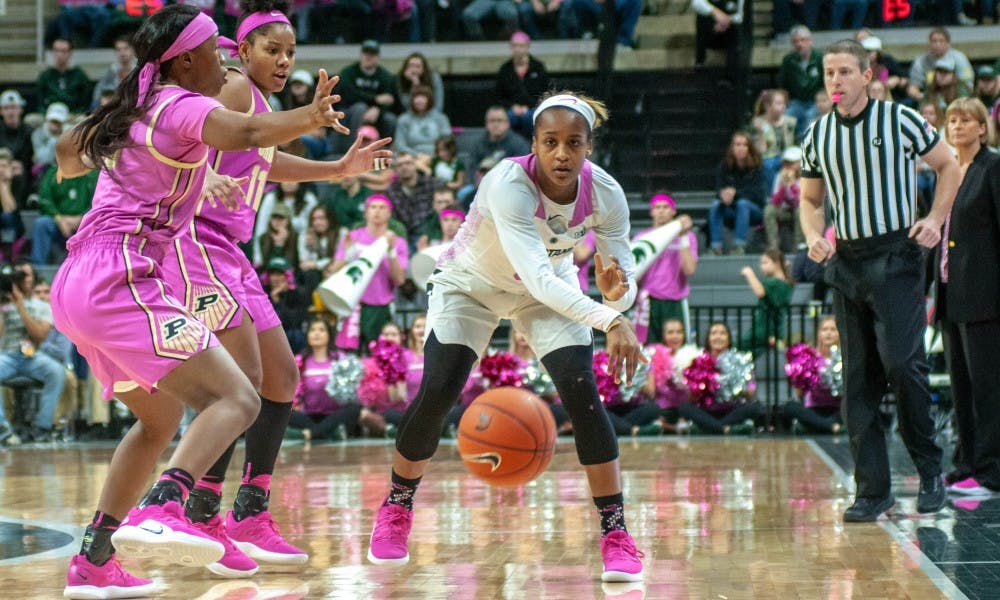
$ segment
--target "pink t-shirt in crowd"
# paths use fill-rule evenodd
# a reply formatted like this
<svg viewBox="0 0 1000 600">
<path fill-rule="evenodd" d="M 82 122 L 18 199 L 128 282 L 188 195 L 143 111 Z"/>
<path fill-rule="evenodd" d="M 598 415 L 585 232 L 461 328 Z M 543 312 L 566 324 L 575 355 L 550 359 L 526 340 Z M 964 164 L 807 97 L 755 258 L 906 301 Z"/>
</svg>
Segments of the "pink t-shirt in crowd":
<svg viewBox="0 0 1000 600">
<path fill-rule="evenodd" d="M 110 170 L 101 170 L 91 209 L 84 216 L 78 231 L 67 244 L 68 249 L 95 236 L 105 234 L 128 234 L 142 237 L 157 245 L 168 243 L 184 231 L 192 219 L 204 183 L 209 148 L 202 140 L 202 128 L 209 112 L 222 106 L 218 101 L 176 86 L 164 86 L 158 90 L 153 106 L 142 119 L 132 124 L 126 144 L 115 159 L 109 162 Z M 140 187 L 134 182 L 144 182 Z"/>
<path fill-rule="evenodd" d="M 681 300 L 687 298 L 689 294 L 689 284 L 686 276 L 681 269 L 680 256 L 681 249 L 680 245 L 681 239 L 678 235 L 664 250 L 661 254 L 649 267 L 639 282 L 639 288 L 648 292 L 651 298 L 662 300 Z M 697 239 L 694 233 L 689 231 L 687 234 L 693 258 L 697 261 Z M 640 232 L 635 238 L 638 239 L 653 229 L 647 229 Z"/>
<path fill-rule="evenodd" d="M 373 278 L 361 298 L 362 303 L 370 305 L 382 306 L 390 304 L 394 298 L 394 286 L 391 278 L 389 263 L 390 259 L 387 254 L 374 274 Z M 339 244 L 333 260 L 352 260 L 361 254 L 364 249 L 372 245 L 379 238 L 369 233 L 366 226 L 350 231 L 349 236 L 354 242 L 349 251 L 345 251 L 344 239 Z M 400 265 L 405 270 L 408 265 L 408 248 L 404 239 L 397 236 L 395 244 L 395 248 Z"/>
</svg>

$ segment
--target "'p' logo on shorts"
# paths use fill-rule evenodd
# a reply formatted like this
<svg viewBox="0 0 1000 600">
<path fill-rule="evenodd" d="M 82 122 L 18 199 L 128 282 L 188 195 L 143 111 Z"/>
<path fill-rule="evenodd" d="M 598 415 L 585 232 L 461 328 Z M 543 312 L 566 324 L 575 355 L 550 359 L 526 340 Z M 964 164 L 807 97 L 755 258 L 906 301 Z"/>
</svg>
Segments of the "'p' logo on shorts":
<svg viewBox="0 0 1000 600">
<path fill-rule="evenodd" d="M 187 319 L 180 317 L 165 322 L 160 326 L 164 341 L 169 341 L 178 336 L 188 323 Z"/>
<path fill-rule="evenodd" d="M 199 313 L 203 312 L 213 305 L 218 302 L 220 297 L 218 293 L 213 293 L 202 295 L 195 298 L 194 306 L 192 308 L 194 313 Z"/>
</svg>

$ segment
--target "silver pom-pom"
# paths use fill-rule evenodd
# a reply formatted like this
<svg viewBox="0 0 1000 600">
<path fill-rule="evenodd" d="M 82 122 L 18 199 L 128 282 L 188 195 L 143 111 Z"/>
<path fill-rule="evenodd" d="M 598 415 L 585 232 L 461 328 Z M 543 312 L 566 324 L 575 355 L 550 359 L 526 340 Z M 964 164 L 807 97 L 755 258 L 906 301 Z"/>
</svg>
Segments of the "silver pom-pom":
<svg viewBox="0 0 1000 600">
<path fill-rule="evenodd" d="M 641 352 L 649 362 L 639 362 L 632 380 L 630 384 L 626 384 L 624 373 L 620 385 L 622 401 L 628 403 L 635 401 L 640 401 L 641 391 L 648 379 L 650 365 L 654 352 L 653 348 L 646 348 Z"/>
<path fill-rule="evenodd" d="M 829 359 L 823 361 L 820 371 L 820 380 L 822 384 L 830 393 L 833 397 L 842 397 L 843 387 L 843 366 L 841 352 L 838 346 L 835 345 L 831 347 L 831 355 Z"/>
<path fill-rule="evenodd" d="M 524 387 L 530 390 L 539 397 L 552 396 L 556 394 L 555 386 L 549 374 L 539 366 L 537 359 L 532 359 L 528 363 L 523 372 L 523 381 Z"/>
<path fill-rule="evenodd" d="M 739 352 L 732 349 L 719 355 L 717 359 L 717 367 L 719 371 L 719 382 L 720 386 L 717 396 L 721 402 L 730 402 L 747 399 L 747 395 L 755 389 L 753 355 L 749 352 Z"/>
<path fill-rule="evenodd" d="M 351 355 L 332 363 L 330 376 L 325 390 L 329 396 L 337 401 L 339 405 L 358 404 L 358 397 L 357 388 L 364 374 L 364 366 L 361 360 L 355 356 Z"/>
</svg>

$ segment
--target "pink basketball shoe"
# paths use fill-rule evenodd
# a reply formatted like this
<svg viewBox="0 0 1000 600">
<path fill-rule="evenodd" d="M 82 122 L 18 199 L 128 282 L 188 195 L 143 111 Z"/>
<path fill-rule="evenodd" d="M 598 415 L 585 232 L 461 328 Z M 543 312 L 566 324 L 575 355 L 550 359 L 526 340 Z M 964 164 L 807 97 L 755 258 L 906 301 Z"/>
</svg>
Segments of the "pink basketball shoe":
<svg viewBox="0 0 1000 600">
<path fill-rule="evenodd" d="M 224 555 L 216 562 L 207 565 L 208 570 L 220 576 L 230 578 L 243 578 L 251 576 L 257 572 L 259 567 L 256 562 L 237 547 L 227 534 L 225 522 L 216 514 L 208 521 L 204 523 L 193 522 L 194 527 L 221 543 L 225 549 Z"/>
<path fill-rule="evenodd" d="M 66 577 L 67 582 L 63 594 L 65 598 L 76 599 L 112 599 L 145 597 L 154 592 L 157 586 L 152 580 L 135 577 L 124 570 L 114 555 L 105 564 L 100 566 L 90 563 L 85 556 L 79 554 L 72 557 Z"/>
<path fill-rule="evenodd" d="M 375 564 L 403 565 L 409 561 L 407 542 L 412 525 L 413 517 L 413 511 L 397 504 L 387 503 L 380 507 L 373 529 L 370 540 L 370 546 L 367 556 L 369 561 Z"/>
<path fill-rule="evenodd" d="M 259 562 L 288 565 L 297 565 L 306 563 L 309 557 L 307 553 L 284 540 L 271 516 L 270 511 L 264 511 L 237 521 L 234 516 L 232 511 L 228 511 L 226 522 L 226 531 L 237 547 L 250 557 Z"/>
<path fill-rule="evenodd" d="M 127 558 L 161 558 L 173 563 L 188 566 L 205 566 L 220 560 L 226 551 L 222 544 L 198 529 L 185 516 L 184 509 L 178 502 L 172 501 L 162 505 L 151 505 L 133 508 L 111 538 L 112 543 L 120 555 Z"/>
<path fill-rule="evenodd" d="M 643 576 L 643 569 L 641 560 L 646 555 L 636 549 L 633 538 L 624 530 L 614 530 L 603 537 L 600 544 L 604 565 L 604 571 L 602 575 L 602 582 L 630 582 L 641 581 Z"/>
</svg>

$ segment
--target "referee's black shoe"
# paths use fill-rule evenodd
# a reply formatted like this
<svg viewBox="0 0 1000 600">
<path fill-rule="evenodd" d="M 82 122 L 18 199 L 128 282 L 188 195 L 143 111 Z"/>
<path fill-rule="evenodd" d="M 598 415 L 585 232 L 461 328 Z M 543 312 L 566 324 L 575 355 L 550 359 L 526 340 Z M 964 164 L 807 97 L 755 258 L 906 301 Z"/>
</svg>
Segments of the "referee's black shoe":
<svg viewBox="0 0 1000 600">
<path fill-rule="evenodd" d="M 946 488 L 943 479 L 941 475 L 936 475 L 932 477 L 921 477 L 920 486 L 917 499 L 917 511 L 920 513 L 931 513 L 939 511 L 945 506 L 946 500 Z"/>
<path fill-rule="evenodd" d="M 843 516 L 844 522 L 871 522 L 875 521 L 895 504 L 895 498 L 890 494 L 883 498 L 857 497 L 854 503 L 846 509 Z"/>
</svg>

